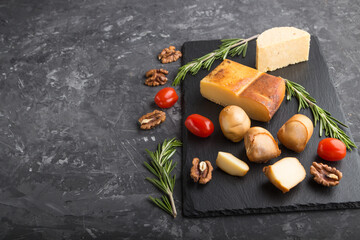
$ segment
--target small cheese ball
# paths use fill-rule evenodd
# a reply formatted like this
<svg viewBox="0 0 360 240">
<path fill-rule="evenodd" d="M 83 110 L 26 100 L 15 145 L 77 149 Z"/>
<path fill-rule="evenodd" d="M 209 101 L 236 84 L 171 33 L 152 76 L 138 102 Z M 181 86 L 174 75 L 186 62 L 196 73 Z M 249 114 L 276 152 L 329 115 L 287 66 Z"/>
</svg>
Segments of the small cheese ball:
<svg viewBox="0 0 360 240">
<path fill-rule="evenodd" d="M 288 120 L 279 130 L 277 134 L 277 137 L 282 144 L 287 148 L 299 153 L 303 151 L 311 137 L 313 132 L 313 124 L 311 120 L 307 116 L 300 114 L 296 114 Z"/>
<path fill-rule="evenodd" d="M 248 158 L 251 162 L 260 163 L 265 163 L 271 159 L 277 157 L 281 154 L 281 150 L 279 148 L 277 143 L 274 139 L 270 132 L 265 129 L 261 127 L 251 127 L 247 132 L 244 138 L 246 153 Z"/>
<path fill-rule="evenodd" d="M 244 110 L 240 107 L 233 105 L 229 105 L 222 110 L 219 115 L 219 120 L 221 129 L 225 137 L 234 142 L 238 142 L 242 140 L 246 132 L 249 130 L 251 123 L 250 119 Z"/>
</svg>

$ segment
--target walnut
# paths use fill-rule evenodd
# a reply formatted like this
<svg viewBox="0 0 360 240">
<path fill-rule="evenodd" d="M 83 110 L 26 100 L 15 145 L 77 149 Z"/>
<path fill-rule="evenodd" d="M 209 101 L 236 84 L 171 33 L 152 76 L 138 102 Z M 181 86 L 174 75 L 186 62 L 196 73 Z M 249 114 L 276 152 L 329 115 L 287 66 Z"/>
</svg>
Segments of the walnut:
<svg viewBox="0 0 360 240">
<path fill-rule="evenodd" d="M 141 125 L 140 128 L 143 129 L 149 129 L 153 128 L 158 125 L 165 121 L 166 117 L 166 116 L 165 112 L 157 110 L 152 111 L 154 112 L 148 113 L 143 116 L 138 120 Z"/>
<path fill-rule="evenodd" d="M 310 168 L 310 173 L 314 176 L 314 180 L 318 183 L 325 186 L 329 187 L 330 186 L 334 186 L 338 185 L 342 177 L 342 173 L 334 167 L 331 167 L 327 165 L 326 164 L 313 162 L 311 167 Z"/>
<path fill-rule="evenodd" d="M 164 76 L 168 74 L 168 71 L 164 69 L 153 69 L 146 72 L 146 75 L 145 75 L 147 79 L 146 78 L 145 84 L 149 86 L 153 86 L 164 85 L 167 81 L 168 80 L 166 76 Z"/>
<path fill-rule="evenodd" d="M 173 62 L 177 61 L 181 56 L 182 58 L 182 53 L 179 51 L 177 49 L 176 51 L 174 46 L 170 46 L 170 47 L 163 49 L 161 53 L 158 55 L 158 59 L 164 64 Z"/>
<path fill-rule="evenodd" d="M 193 165 L 191 169 L 190 175 L 194 182 L 198 182 L 201 184 L 205 184 L 211 180 L 212 176 L 213 167 L 209 161 L 202 161 L 200 162 L 199 158 L 194 158 L 192 162 Z"/>
</svg>

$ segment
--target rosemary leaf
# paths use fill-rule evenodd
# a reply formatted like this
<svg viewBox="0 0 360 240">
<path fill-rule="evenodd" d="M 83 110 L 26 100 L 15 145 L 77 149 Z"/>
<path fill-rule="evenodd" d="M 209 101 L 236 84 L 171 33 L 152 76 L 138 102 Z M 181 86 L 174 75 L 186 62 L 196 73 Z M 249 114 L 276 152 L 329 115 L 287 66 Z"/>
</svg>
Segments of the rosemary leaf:
<svg viewBox="0 0 360 240">
<path fill-rule="evenodd" d="M 210 53 L 196 59 L 180 67 L 172 85 L 175 86 L 179 85 L 185 78 L 188 72 L 193 75 L 196 75 L 201 68 L 209 70 L 216 59 L 225 59 L 228 55 L 232 56 L 241 55 L 245 58 L 246 54 L 248 42 L 258 37 L 258 34 L 247 39 L 236 38 L 232 39 L 227 39 L 221 40 L 222 43 L 219 48 Z"/>
<path fill-rule="evenodd" d="M 151 201 L 163 210 L 169 214 L 172 215 L 172 212 L 168 209 L 172 209 L 170 208 L 165 204 L 163 200 L 155 198 L 154 198 L 150 196 L 151 197 L 149 197 Z M 162 198 L 164 199 L 164 197 L 166 198 L 163 194 Z"/>
<path fill-rule="evenodd" d="M 148 162 L 144 162 L 145 167 L 157 178 L 151 178 L 147 177 L 146 179 L 165 194 L 161 198 L 154 198 L 150 196 L 149 198 L 153 203 L 166 212 L 171 215 L 175 218 L 177 213 L 173 197 L 173 192 L 175 184 L 175 175 L 171 176 L 171 171 L 175 168 L 176 164 L 170 158 L 174 155 L 176 151 L 176 147 L 182 146 L 182 142 L 174 138 L 170 140 L 165 139 L 163 143 L 158 145 L 157 149 L 154 153 L 146 149 L 151 159 L 150 164 Z"/>
</svg>

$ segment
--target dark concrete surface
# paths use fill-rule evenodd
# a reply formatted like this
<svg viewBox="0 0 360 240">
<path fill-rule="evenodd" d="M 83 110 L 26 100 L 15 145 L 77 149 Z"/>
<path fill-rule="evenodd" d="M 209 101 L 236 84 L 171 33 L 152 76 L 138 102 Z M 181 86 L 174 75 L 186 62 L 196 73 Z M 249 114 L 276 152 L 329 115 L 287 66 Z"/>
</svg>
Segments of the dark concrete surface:
<svg viewBox="0 0 360 240">
<path fill-rule="evenodd" d="M 150 131 L 140 131 L 137 122 L 139 116 L 154 109 L 153 97 L 160 88 L 150 88 L 144 85 L 144 74 L 148 69 L 163 67 L 155 56 L 164 48 L 171 44 L 180 48 L 185 41 L 241 37 L 248 37 L 275 26 L 294 26 L 305 30 L 318 37 L 350 128 L 357 145 L 360 141 L 360 108 L 358 99 L 360 71 L 360 1 L 284 1 L 218 1 L 175 1 L 55 0 L 1 0 L 0 5 L 0 239 L 253 239 L 356 239 L 359 235 L 360 210 L 309 212 L 195 219 L 184 218 L 180 215 L 174 220 L 152 205 L 147 199 L 148 195 L 159 196 L 159 192 L 144 179 L 148 174 L 142 164 L 147 158 L 144 148 L 153 149 L 166 138 L 180 137 L 181 119 L 181 101 L 167 111 L 167 120 L 162 126 Z M 178 211 L 181 212 L 180 151 L 174 158 L 179 163 L 175 170 L 177 177 L 175 199 Z M 181 62 L 165 65 L 172 81 Z"/>
</svg>

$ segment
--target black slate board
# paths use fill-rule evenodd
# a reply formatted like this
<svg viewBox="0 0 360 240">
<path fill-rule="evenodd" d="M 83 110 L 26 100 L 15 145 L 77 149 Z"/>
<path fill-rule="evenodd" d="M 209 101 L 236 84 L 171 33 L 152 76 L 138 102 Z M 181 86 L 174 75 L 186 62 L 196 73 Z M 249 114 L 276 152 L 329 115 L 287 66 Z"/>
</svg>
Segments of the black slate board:
<svg viewBox="0 0 360 240">
<path fill-rule="evenodd" d="M 211 119 L 215 126 L 215 132 L 205 140 L 190 134 L 184 126 L 182 132 L 183 144 L 182 175 L 183 197 L 183 215 L 190 217 L 198 217 L 260 213 L 268 213 L 313 210 L 360 208 L 360 179 L 359 156 L 357 150 L 348 151 L 346 158 L 339 162 L 330 162 L 323 161 L 317 157 L 316 151 L 318 143 L 324 137 L 320 138 L 318 126 L 314 129 L 314 133 L 305 150 L 299 154 L 286 149 L 280 143 L 281 156 L 270 161 L 266 164 L 255 164 L 248 161 L 245 151 L 243 140 L 239 143 L 233 143 L 224 137 L 219 126 L 218 117 L 222 107 L 202 97 L 199 88 L 199 81 L 210 72 L 201 69 L 196 76 L 187 76 L 182 86 L 183 98 L 183 122 L 189 114 L 198 113 Z M 329 77 L 328 69 L 319 48 L 319 43 L 317 37 L 312 37 L 309 61 L 284 68 L 268 73 L 300 83 L 317 99 L 319 105 L 328 110 L 341 121 L 345 121 L 343 113 L 332 82 Z M 289 192 L 284 194 L 270 183 L 262 172 L 262 168 L 266 165 L 272 164 L 282 158 L 289 156 L 297 157 L 306 169 L 307 175 L 305 180 Z M 343 178 L 338 186 L 330 188 L 323 187 L 314 182 L 309 172 L 310 166 L 313 161 L 323 162 L 335 167 L 343 172 Z M 218 151 L 230 152 L 249 164 L 250 170 L 246 176 L 241 178 L 228 175 L 216 167 L 215 162 Z M 251 125 L 264 127 L 272 133 L 274 138 L 281 125 L 297 112 L 298 102 L 294 99 L 287 102 L 285 98 L 282 105 L 269 123 L 253 121 Z M 212 181 L 205 185 L 194 184 L 189 175 L 193 157 L 198 157 L 202 160 L 210 160 L 214 167 Z M 205 41 L 185 42 L 182 48 L 182 65 L 219 47 L 220 41 Z M 256 48 L 255 41 L 251 41 L 249 45 L 246 58 L 236 57 L 230 59 L 254 68 Z M 309 110 L 302 110 L 301 113 L 306 115 L 313 119 Z M 216 61 L 213 65 L 211 70 L 215 68 L 221 61 Z M 350 135 L 348 129 L 346 134 Z"/>
</svg>

